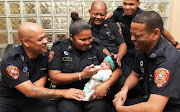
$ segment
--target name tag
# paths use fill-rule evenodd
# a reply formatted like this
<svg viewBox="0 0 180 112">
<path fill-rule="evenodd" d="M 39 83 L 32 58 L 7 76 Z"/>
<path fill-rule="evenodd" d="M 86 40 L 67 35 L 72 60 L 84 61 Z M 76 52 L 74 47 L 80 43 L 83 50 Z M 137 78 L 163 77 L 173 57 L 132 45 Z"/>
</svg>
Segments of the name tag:
<svg viewBox="0 0 180 112">
<path fill-rule="evenodd" d="M 63 57 L 63 61 L 72 61 L 72 58 L 70 57 Z"/>
</svg>

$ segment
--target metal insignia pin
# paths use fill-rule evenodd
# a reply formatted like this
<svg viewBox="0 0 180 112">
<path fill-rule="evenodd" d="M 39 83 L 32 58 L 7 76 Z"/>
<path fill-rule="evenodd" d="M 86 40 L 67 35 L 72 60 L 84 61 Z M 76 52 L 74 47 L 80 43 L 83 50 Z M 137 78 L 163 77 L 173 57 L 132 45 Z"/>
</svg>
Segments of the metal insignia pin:
<svg viewBox="0 0 180 112">
<path fill-rule="evenodd" d="M 23 69 L 23 72 L 27 72 L 28 70 L 27 66 L 26 68 L 25 66 Z"/>
<path fill-rule="evenodd" d="M 65 56 L 66 55 L 68 55 L 70 54 L 66 51 L 64 51 Z"/>
</svg>

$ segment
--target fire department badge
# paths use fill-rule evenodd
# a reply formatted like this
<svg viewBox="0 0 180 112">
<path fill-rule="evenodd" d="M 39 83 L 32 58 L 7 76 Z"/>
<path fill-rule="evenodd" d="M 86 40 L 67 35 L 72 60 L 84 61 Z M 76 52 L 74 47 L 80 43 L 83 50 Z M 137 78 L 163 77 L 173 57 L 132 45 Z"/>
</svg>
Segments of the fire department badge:
<svg viewBox="0 0 180 112">
<path fill-rule="evenodd" d="M 155 70 L 154 75 L 154 81 L 158 88 L 160 88 L 166 84 L 169 78 L 170 72 L 170 71 L 164 68 L 159 68 Z"/>
<path fill-rule="evenodd" d="M 54 51 L 50 51 L 48 59 L 49 59 L 49 62 L 51 62 L 54 57 Z"/>
<path fill-rule="evenodd" d="M 16 66 L 10 65 L 6 68 L 7 75 L 8 74 L 10 76 L 14 79 L 18 79 L 19 77 L 19 70 Z"/>
</svg>

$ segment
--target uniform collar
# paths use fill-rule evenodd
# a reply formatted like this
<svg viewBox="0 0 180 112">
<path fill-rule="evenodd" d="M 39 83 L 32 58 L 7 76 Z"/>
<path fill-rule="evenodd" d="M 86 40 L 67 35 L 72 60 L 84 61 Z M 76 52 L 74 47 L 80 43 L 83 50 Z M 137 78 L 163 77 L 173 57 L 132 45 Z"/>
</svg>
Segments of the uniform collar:
<svg viewBox="0 0 180 112">
<path fill-rule="evenodd" d="M 26 52 L 25 51 L 24 47 L 21 45 L 21 49 L 22 53 L 20 56 L 21 56 L 22 61 L 27 62 L 31 61 L 30 60 L 29 57 L 28 57 Z M 39 55 L 38 56 L 35 60 L 34 58 L 35 61 L 36 59 L 39 60 L 40 60 L 41 57 L 45 55 L 45 53 Z"/>
<path fill-rule="evenodd" d="M 156 52 L 159 48 L 164 47 L 166 46 L 162 43 L 164 43 L 164 40 L 161 36 L 160 38 L 153 49 L 151 51 L 149 55 L 149 58 L 156 58 L 157 55 L 156 54 L 158 53 Z"/>
</svg>

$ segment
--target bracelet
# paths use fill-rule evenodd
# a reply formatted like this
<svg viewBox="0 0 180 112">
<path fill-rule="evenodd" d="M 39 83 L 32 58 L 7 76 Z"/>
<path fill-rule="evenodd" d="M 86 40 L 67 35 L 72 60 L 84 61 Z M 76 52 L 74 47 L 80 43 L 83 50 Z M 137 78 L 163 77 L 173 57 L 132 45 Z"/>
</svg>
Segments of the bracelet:
<svg viewBox="0 0 180 112">
<path fill-rule="evenodd" d="M 79 73 L 79 80 L 81 80 L 81 73 Z"/>
<path fill-rule="evenodd" d="M 174 47 L 176 47 L 179 43 L 176 41 L 175 40 L 176 44 L 175 42 Z"/>
</svg>

